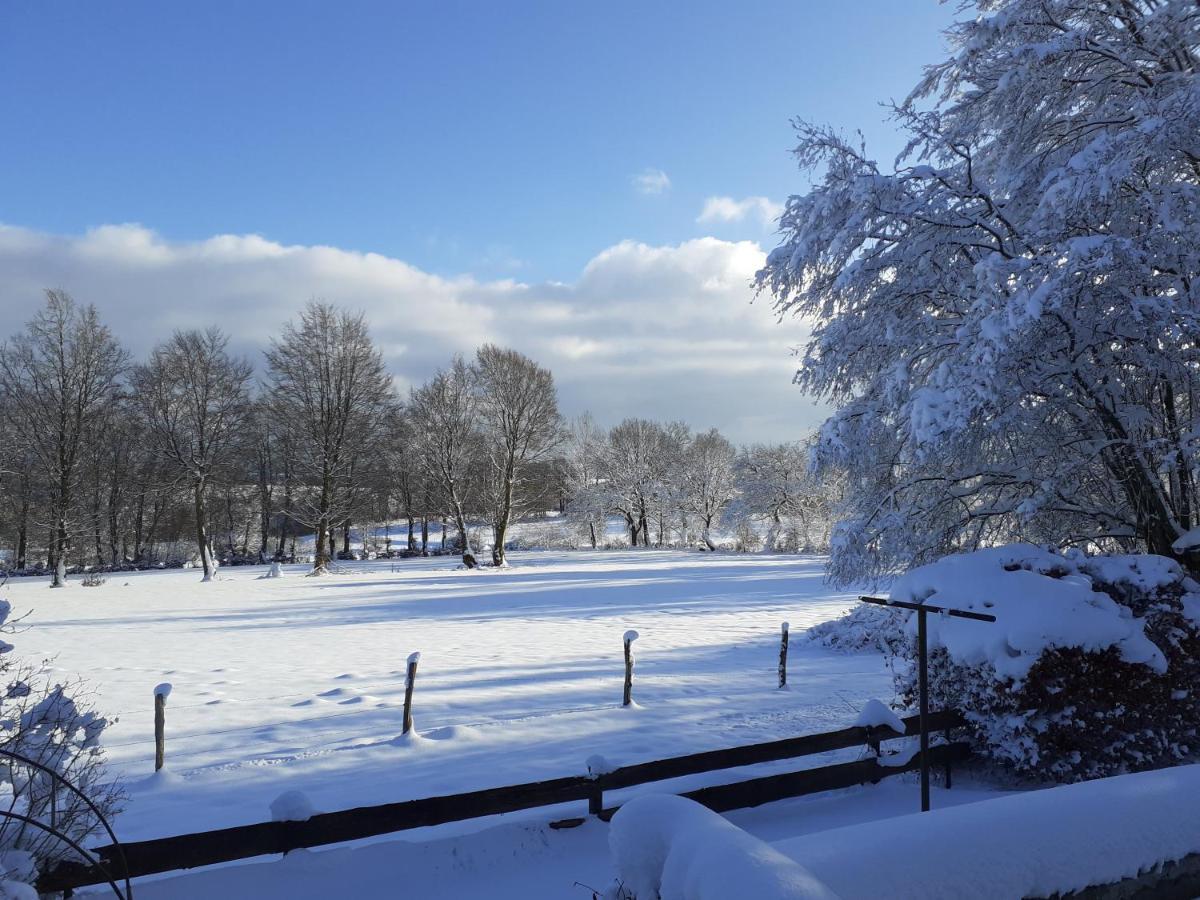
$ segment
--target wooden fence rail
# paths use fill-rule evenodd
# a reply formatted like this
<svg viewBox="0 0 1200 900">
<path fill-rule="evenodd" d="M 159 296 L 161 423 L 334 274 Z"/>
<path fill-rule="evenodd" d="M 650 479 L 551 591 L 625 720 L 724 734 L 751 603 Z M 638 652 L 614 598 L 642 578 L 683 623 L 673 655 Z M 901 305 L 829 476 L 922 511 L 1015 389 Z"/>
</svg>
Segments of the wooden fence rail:
<svg viewBox="0 0 1200 900">
<path fill-rule="evenodd" d="M 904 736 L 886 727 L 857 726 L 836 731 L 700 753 L 626 766 L 593 776 L 578 776 L 318 814 L 304 821 L 267 822 L 96 848 L 104 867 L 66 861 L 41 876 L 36 887 L 43 892 L 62 891 L 107 881 L 109 877 L 136 877 L 355 840 L 417 828 L 587 799 L 590 812 L 608 819 L 617 808 L 603 808 L 603 792 L 691 775 L 869 745 Z M 757 778 L 690 791 L 685 795 L 717 811 L 754 806 L 780 799 L 871 782 L 915 768 L 919 763 L 916 756 L 902 766 L 881 765 L 873 758 Z M 931 764 L 947 766 L 969 755 L 966 744 L 952 743 L 932 748 Z M 957 713 L 946 711 L 931 713 L 930 729 L 946 731 L 963 723 Z M 919 716 L 904 718 L 906 736 L 916 733 Z"/>
</svg>

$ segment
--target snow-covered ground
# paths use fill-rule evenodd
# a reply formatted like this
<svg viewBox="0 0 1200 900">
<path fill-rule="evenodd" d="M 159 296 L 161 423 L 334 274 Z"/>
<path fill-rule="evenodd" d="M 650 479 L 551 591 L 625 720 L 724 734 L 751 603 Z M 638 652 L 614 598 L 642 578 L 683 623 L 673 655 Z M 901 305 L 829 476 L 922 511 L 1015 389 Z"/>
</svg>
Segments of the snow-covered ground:
<svg viewBox="0 0 1200 900">
<path fill-rule="evenodd" d="M 24 656 L 54 655 L 55 669 L 85 676 L 95 688 L 97 707 L 120 718 L 103 739 L 114 767 L 127 782 L 131 801 L 117 823 L 120 835 L 131 840 L 264 820 L 275 797 L 287 790 L 302 790 L 321 811 L 583 773 L 586 759 L 597 752 L 618 764 L 850 725 L 867 698 L 890 697 L 890 679 L 878 654 L 840 655 L 793 640 L 789 691 L 775 689 L 779 623 L 788 619 L 793 633 L 844 612 L 854 601 L 823 583 L 823 558 L 646 551 L 599 552 L 514 553 L 511 569 L 466 571 L 450 558 L 348 563 L 342 575 L 303 578 L 304 567 L 285 567 L 282 579 L 262 579 L 266 567 L 225 568 L 220 581 L 206 586 L 189 570 L 115 575 L 100 587 L 47 590 L 43 579 L 21 579 L 4 592 L 31 627 L 15 641 Z M 173 684 L 167 712 L 167 777 L 153 777 L 152 691 L 161 681 Z M 422 652 L 414 706 L 419 741 L 399 742 L 405 659 L 413 650 Z M 641 708 L 621 709 L 622 634 L 637 628 L 634 698 Z"/>
</svg>

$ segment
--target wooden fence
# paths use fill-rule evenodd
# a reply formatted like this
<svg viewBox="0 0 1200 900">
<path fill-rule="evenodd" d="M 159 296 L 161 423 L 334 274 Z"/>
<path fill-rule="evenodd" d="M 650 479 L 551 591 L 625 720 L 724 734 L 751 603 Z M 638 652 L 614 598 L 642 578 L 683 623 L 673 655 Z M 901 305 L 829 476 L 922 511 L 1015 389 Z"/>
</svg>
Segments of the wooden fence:
<svg viewBox="0 0 1200 900">
<path fill-rule="evenodd" d="M 589 813 L 609 819 L 618 807 L 604 807 L 604 793 L 680 777 L 807 756 L 860 746 L 878 749 L 880 742 L 917 733 L 919 716 L 904 718 L 904 736 L 889 728 L 856 726 L 841 730 L 700 753 L 620 767 L 606 772 L 317 814 L 304 821 L 267 822 L 96 848 L 102 867 L 66 861 L 41 876 L 36 887 L 43 892 L 62 891 L 124 877 L 135 877 L 356 840 L 416 828 L 535 808 L 587 800 Z M 916 754 L 901 765 L 883 765 L 873 756 L 860 760 L 759 777 L 689 791 L 682 794 L 716 811 L 755 806 L 772 801 L 872 782 L 917 768 L 920 760 Z M 948 785 L 951 764 L 970 755 L 967 744 L 948 742 L 930 749 L 930 764 L 944 767 Z M 943 711 L 930 714 L 929 729 L 946 733 L 963 723 L 957 712 Z M 551 822 L 553 827 L 568 827 L 585 821 L 580 817 Z"/>
</svg>

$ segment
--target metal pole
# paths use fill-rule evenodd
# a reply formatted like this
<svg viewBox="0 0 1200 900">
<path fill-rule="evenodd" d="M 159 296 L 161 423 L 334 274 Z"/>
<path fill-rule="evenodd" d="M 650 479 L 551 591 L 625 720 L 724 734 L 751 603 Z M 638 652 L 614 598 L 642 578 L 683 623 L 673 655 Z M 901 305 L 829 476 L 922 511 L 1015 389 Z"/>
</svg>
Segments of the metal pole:
<svg viewBox="0 0 1200 900">
<path fill-rule="evenodd" d="M 925 609 L 918 609 L 919 676 L 919 718 L 920 740 L 921 812 L 930 811 L 929 733 L 928 728 L 928 660 L 927 637 L 927 614 Z"/>
</svg>

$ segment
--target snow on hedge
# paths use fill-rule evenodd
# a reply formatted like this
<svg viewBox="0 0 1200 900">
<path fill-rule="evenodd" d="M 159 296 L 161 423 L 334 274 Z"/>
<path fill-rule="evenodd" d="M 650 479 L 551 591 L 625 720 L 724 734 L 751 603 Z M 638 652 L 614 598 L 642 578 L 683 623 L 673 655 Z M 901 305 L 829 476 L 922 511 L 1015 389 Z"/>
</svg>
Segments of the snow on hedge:
<svg viewBox="0 0 1200 900">
<path fill-rule="evenodd" d="M 1166 660 L 1161 650 L 1146 637 L 1143 620 L 1134 618 L 1129 609 L 1092 586 L 1091 573 L 1108 582 L 1124 579 L 1142 586 L 1157 586 L 1178 573 L 1178 565 L 1162 557 L 1107 557 L 1092 562 L 1081 556 L 1073 559 L 1030 545 L 1019 544 L 951 556 L 912 570 L 897 580 L 889 596 L 894 600 L 923 603 L 996 615 L 996 624 L 936 615 L 929 619 L 929 646 L 944 648 L 954 662 L 970 666 L 988 663 L 999 676 L 1021 681 L 1047 648 L 1073 648 L 1095 652 L 1115 646 L 1124 662 L 1144 664 L 1159 673 L 1166 671 Z M 915 616 L 908 627 L 915 631 Z"/>
<path fill-rule="evenodd" d="M 837 896 L 798 864 L 715 813 L 686 798 L 668 795 L 645 795 L 624 804 L 611 821 L 609 841 L 619 881 L 606 895 L 606 900 L 631 897 L 641 900 L 727 900 L 737 897 L 776 900 L 832 900 Z"/>
<path fill-rule="evenodd" d="M 1150 555 L 1088 556 L 1076 550 L 1059 553 L 1025 543 L 950 556 L 908 572 L 893 583 L 891 599 L 994 614 L 995 623 L 929 615 L 931 703 L 964 713 L 974 745 L 1000 763 L 1040 779 L 1065 780 L 1093 778 L 1190 760 L 1200 741 L 1200 699 L 1193 687 L 1200 675 L 1200 586 L 1171 559 Z M 893 666 L 899 702 L 910 709 L 917 703 L 916 615 L 904 609 L 863 606 L 846 617 L 820 627 L 812 639 L 843 651 L 875 647 L 902 664 Z"/>
<path fill-rule="evenodd" d="M 1066 894 L 1088 886 L 1112 883 L 1200 851 L 1200 766 L 1190 765 L 1063 786 L 917 814 L 814 833 L 777 843 L 773 846 L 843 897 L 921 898 L 1004 898 Z"/>
</svg>

